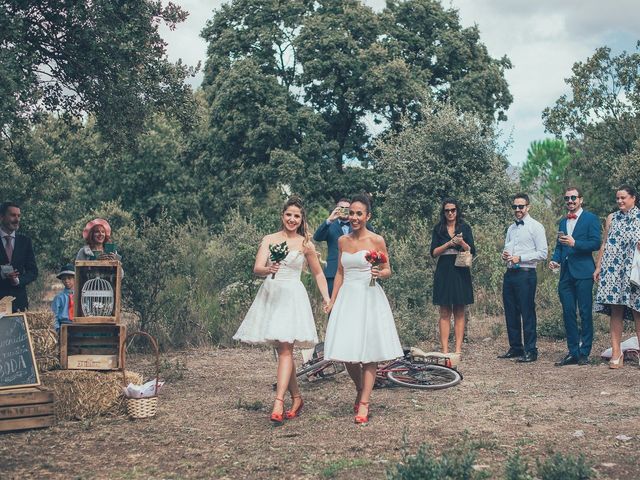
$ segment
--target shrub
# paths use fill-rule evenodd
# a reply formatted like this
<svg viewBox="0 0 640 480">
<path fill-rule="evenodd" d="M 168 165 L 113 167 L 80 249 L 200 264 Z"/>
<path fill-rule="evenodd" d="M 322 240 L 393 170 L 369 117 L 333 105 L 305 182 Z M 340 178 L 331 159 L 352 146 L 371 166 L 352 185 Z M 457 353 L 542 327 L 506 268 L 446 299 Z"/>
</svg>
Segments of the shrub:
<svg viewBox="0 0 640 480">
<path fill-rule="evenodd" d="M 542 480 L 589 480 L 592 476 L 592 469 L 587 463 L 582 453 L 576 457 L 570 455 L 564 456 L 559 453 L 557 453 L 543 461 L 537 460 L 537 476 Z"/>
</svg>

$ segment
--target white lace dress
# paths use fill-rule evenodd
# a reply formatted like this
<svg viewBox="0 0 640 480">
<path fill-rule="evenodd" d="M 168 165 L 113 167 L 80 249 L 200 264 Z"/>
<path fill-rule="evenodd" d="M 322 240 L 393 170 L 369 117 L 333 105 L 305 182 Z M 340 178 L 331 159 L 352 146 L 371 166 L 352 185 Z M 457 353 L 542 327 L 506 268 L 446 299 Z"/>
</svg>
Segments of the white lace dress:
<svg viewBox="0 0 640 480">
<path fill-rule="evenodd" d="M 233 338 L 249 344 L 274 344 L 278 342 L 292 343 L 298 346 L 306 348 L 312 347 L 319 342 L 308 294 L 300 279 L 305 257 L 301 251 L 291 251 L 281 263 L 280 268 L 273 280 L 270 273 L 265 279 L 244 319 Z"/>
</svg>

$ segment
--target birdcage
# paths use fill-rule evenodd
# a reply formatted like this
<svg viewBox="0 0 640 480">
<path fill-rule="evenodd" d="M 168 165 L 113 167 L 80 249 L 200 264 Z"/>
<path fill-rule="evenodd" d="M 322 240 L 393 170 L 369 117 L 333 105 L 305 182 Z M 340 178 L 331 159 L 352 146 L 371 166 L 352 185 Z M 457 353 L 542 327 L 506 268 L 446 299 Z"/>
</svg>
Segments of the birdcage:
<svg viewBox="0 0 640 480">
<path fill-rule="evenodd" d="M 96 317 L 107 316 L 111 316 L 113 312 L 114 302 L 114 293 L 111 285 L 107 280 L 97 277 L 86 282 L 82 287 L 81 298 L 82 309 L 85 316 L 92 316 Z"/>
</svg>

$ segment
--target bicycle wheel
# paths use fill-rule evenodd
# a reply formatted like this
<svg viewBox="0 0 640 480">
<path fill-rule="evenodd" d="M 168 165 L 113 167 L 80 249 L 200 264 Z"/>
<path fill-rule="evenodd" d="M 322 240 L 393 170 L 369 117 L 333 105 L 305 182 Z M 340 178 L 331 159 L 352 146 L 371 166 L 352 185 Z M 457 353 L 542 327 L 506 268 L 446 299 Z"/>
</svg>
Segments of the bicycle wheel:
<svg viewBox="0 0 640 480">
<path fill-rule="evenodd" d="M 434 390 L 448 388 L 460 383 L 462 377 L 460 373 L 455 370 L 435 364 L 420 365 L 410 364 L 405 364 L 399 368 L 387 373 L 387 378 L 394 383 L 403 387 Z"/>
<path fill-rule="evenodd" d="M 321 370 L 331 362 L 331 360 L 321 359 L 323 360 L 310 364 L 304 364 L 299 368 L 298 368 L 296 372 L 296 376 L 299 377 L 306 374 L 310 374 L 312 375 Z"/>
</svg>

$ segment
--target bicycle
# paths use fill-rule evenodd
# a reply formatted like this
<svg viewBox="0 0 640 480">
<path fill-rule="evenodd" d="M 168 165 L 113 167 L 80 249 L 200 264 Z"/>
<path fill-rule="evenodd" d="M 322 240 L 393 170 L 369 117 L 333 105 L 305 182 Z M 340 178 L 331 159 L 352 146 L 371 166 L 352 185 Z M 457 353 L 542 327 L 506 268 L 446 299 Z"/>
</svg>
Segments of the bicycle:
<svg viewBox="0 0 640 480">
<path fill-rule="evenodd" d="M 415 347 L 404 350 L 404 356 L 394 360 L 378 364 L 376 375 L 376 387 L 385 387 L 394 385 L 411 388 L 434 390 L 448 388 L 458 384 L 464 377 L 453 367 L 450 355 L 434 352 L 426 353 Z M 322 378 L 332 376 L 344 370 L 344 364 L 324 358 L 323 342 L 315 347 L 312 355 L 296 370 L 296 376 L 301 377 L 305 375 L 310 379 Z"/>
</svg>

